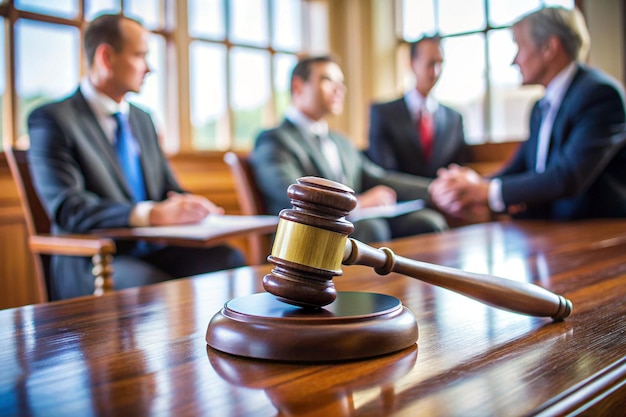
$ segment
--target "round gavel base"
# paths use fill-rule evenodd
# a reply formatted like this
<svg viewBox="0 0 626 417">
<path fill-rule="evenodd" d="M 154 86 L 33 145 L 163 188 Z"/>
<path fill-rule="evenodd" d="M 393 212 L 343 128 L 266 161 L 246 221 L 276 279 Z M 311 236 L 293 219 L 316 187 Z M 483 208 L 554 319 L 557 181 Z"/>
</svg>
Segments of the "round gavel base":
<svg viewBox="0 0 626 417">
<path fill-rule="evenodd" d="M 381 294 L 362 292 L 337 292 L 337 300 L 322 309 L 305 309 L 283 303 L 268 293 L 260 293 L 233 299 L 227 302 L 222 310 L 213 316 L 208 326 L 206 337 L 207 344 L 216 350 L 240 356 L 281 361 L 308 362 L 340 361 L 371 357 L 402 350 L 414 344 L 418 337 L 418 326 L 414 315 L 397 298 Z"/>
</svg>

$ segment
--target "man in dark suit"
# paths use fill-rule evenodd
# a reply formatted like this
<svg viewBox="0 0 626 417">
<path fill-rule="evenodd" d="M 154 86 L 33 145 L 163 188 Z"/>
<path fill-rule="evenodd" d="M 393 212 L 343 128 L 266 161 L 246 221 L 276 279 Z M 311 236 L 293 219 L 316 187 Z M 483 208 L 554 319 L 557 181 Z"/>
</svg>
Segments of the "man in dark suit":
<svg viewBox="0 0 626 417">
<path fill-rule="evenodd" d="M 124 98 L 127 92 L 139 92 L 144 79 L 150 70 L 146 61 L 149 34 L 138 22 L 119 15 L 103 15 L 92 21 L 85 33 L 84 43 L 88 66 L 88 74 L 74 94 L 61 101 L 45 105 L 33 111 L 28 121 L 31 146 L 28 155 L 35 187 L 50 217 L 54 234 L 87 233 L 97 229 L 145 226 L 173 225 L 198 222 L 209 214 L 224 212 L 202 196 L 185 194 L 176 181 L 159 146 L 156 130 L 149 114 L 130 104 Z M 215 270 L 240 266 L 244 260 L 239 252 L 226 246 L 204 249 L 178 248 L 119 241 L 113 264 L 115 289 L 137 286 Z M 57 256 L 52 261 L 52 298 L 60 299 L 93 293 L 94 286 L 89 259 Z M 128 158 L 119 156 L 117 145 L 124 145 Z M 133 174 L 126 171 L 127 166 L 133 166 Z"/>
<path fill-rule="evenodd" d="M 292 106 L 287 110 L 285 121 L 278 127 L 261 133 L 257 139 L 250 160 L 257 183 L 264 198 L 268 212 L 274 214 L 291 206 L 286 190 L 298 178 L 304 176 L 316 176 L 338 181 L 354 189 L 357 194 L 359 208 L 394 205 L 397 200 L 427 199 L 430 179 L 388 172 L 369 160 L 345 137 L 329 130 L 325 119 L 327 115 L 341 113 L 346 90 L 342 70 L 329 56 L 304 58 L 294 68 L 291 79 Z M 373 218 L 356 222 L 353 236 L 366 242 L 383 241 L 402 236 L 444 230 L 447 226 L 441 214 L 429 209 L 423 209 L 395 218 Z"/>
<path fill-rule="evenodd" d="M 442 171 L 430 189 L 435 200 L 441 208 L 456 216 L 463 216 L 477 206 L 487 206 L 494 212 L 508 212 L 518 217 L 566 220 L 599 217 L 626 217 L 626 148 L 624 92 L 618 83 L 598 70 L 589 68 L 576 62 L 581 43 L 574 12 L 559 8 L 545 8 L 524 17 L 513 26 L 513 33 L 519 50 L 513 62 L 520 68 L 524 84 L 540 84 L 546 87 L 546 94 L 533 108 L 530 121 L 530 138 L 523 144 L 507 166 L 492 178 L 481 178 L 469 169 L 457 167 Z"/>
<path fill-rule="evenodd" d="M 443 57 L 439 37 L 425 37 L 411 44 L 410 50 L 411 68 L 415 76 L 416 87 L 408 91 L 403 97 L 393 101 L 372 105 L 370 111 L 369 147 L 366 152 L 369 158 L 384 168 L 416 175 L 434 178 L 438 169 L 453 163 L 465 163 L 470 161 L 469 148 L 465 142 L 462 117 L 460 113 L 437 102 L 430 93 L 440 76 Z"/>
</svg>

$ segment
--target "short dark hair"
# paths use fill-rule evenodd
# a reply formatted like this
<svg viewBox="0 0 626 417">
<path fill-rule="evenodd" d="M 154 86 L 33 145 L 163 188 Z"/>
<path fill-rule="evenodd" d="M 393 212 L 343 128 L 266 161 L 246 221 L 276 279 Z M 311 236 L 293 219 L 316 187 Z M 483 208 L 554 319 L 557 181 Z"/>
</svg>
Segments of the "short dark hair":
<svg viewBox="0 0 626 417">
<path fill-rule="evenodd" d="M 293 83 L 295 78 L 300 78 L 304 81 L 308 81 L 311 73 L 311 69 L 312 65 L 319 63 L 336 63 L 336 60 L 330 55 L 321 55 L 317 56 L 309 56 L 301 58 L 293 69 L 290 80 L 290 86 L 292 94 Z"/>
<path fill-rule="evenodd" d="M 425 41 L 430 41 L 434 42 L 438 45 L 440 46 L 441 44 L 441 37 L 437 35 L 433 35 L 435 36 L 424 36 L 420 38 L 414 42 L 410 44 L 410 58 L 412 62 L 418 55 L 418 48 L 419 44 Z"/>
<path fill-rule="evenodd" d="M 97 17 L 90 23 L 85 31 L 83 42 L 84 42 L 84 49 L 88 65 L 91 66 L 94 60 L 96 50 L 100 44 L 109 44 L 116 52 L 120 52 L 123 48 L 124 41 L 120 23 L 123 20 L 128 20 L 141 24 L 139 21 L 120 14 L 104 14 Z"/>
</svg>

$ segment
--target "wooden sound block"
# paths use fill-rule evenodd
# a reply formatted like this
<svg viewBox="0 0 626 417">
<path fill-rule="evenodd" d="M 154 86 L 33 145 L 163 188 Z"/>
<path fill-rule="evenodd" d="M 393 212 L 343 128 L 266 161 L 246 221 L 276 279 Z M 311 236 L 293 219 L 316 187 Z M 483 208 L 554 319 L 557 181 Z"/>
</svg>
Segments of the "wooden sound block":
<svg viewBox="0 0 626 417">
<path fill-rule="evenodd" d="M 338 292 L 336 300 L 324 308 L 314 309 L 305 309 L 287 304 L 278 300 L 270 293 L 260 293 L 233 299 L 227 302 L 222 310 L 213 316 L 208 326 L 206 337 L 207 344 L 217 350 L 239 356 L 280 361 L 313 362 L 340 361 L 372 357 L 402 350 L 414 344 L 418 337 L 418 326 L 414 315 L 397 298 L 387 295 L 363 292 Z"/>
</svg>

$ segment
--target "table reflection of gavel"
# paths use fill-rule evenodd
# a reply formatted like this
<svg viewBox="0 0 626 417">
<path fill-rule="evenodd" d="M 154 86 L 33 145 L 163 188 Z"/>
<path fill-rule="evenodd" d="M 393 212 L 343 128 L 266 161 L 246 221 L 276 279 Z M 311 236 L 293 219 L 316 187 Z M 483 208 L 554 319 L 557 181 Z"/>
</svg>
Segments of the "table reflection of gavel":
<svg viewBox="0 0 626 417">
<path fill-rule="evenodd" d="M 569 300 L 536 285 L 487 275 L 467 272 L 453 268 L 426 263 L 397 256 L 388 248 L 376 249 L 347 236 L 354 230 L 354 226 L 344 218 L 356 205 L 356 197 L 350 188 L 338 183 L 317 177 L 303 177 L 289 187 L 288 194 L 294 209 L 282 210 L 272 252 L 268 259 L 275 267 L 263 280 L 264 289 L 286 303 L 307 308 L 318 308 L 332 303 L 337 296 L 332 277 L 342 275 L 341 264 L 371 266 L 380 275 L 396 272 L 459 293 L 489 305 L 511 311 L 534 316 L 550 317 L 554 320 L 562 320 L 571 313 L 572 305 Z"/>
<path fill-rule="evenodd" d="M 389 415 L 395 408 L 394 385 L 414 368 L 418 353 L 417 345 L 368 361 L 350 361 L 345 363 L 321 364 L 314 365 L 290 364 L 245 359 L 225 354 L 208 348 L 207 353 L 211 366 L 221 378 L 233 385 L 253 389 L 262 389 L 278 411 L 280 416 L 313 415 L 336 416 L 349 416 L 359 414 L 355 406 L 353 396 L 360 391 L 380 387 L 381 395 L 369 407 L 370 414 Z"/>
</svg>

